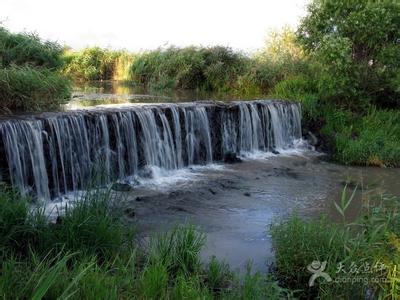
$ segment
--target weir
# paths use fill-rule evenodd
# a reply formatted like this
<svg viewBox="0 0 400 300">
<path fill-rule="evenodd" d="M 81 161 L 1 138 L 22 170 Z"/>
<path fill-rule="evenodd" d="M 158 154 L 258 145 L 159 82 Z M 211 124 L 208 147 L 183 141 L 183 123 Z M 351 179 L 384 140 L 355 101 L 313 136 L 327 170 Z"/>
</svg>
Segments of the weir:
<svg viewBox="0 0 400 300">
<path fill-rule="evenodd" d="M 118 180 L 123 180 L 139 176 L 146 166 L 155 166 L 166 169 L 176 169 L 198 164 L 206 164 L 222 160 L 228 154 L 242 155 L 250 152 L 288 149 L 294 147 L 294 141 L 301 138 L 301 113 L 299 104 L 281 101 L 260 100 L 224 103 L 216 102 L 198 102 L 175 104 L 134 105 L 116 108 L 107 108 L 44 114 L 40 115 L 0 121 L 0 179 L 11 183 L 24 194 L 30 194 L 41 200 L 47 200 L 70 192 L 84 189 L 93 182 L 93 178 L 100 177 L 102 183 L 108 183 Z"/>
</svg>

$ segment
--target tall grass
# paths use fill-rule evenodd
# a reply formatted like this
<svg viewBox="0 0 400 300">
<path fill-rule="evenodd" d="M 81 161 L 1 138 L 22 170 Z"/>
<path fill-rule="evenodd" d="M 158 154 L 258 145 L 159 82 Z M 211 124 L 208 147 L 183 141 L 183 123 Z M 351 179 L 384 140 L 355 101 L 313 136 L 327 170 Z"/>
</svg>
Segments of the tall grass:
<svg viewBox="0 0 400 300">
<path fill-rule="evenodd" d="M 18 67 L 12 66 L 12 67 L 0 69 L 0 109 L 16 111 L 26 111 L 49 110 L 56 109 L 63 103 L 70 99 L 70 91 L 71 87 L 70 82 L 67 78 L 56 72 L 50 71 L 47 69 L 41 69 L 29 67 Z"/>
<path fill-rule="evenodd" d="M 343 224 L 336 224 L 326 219 L 316 219 L 306 220 L 293 216 L 279 224 L 273 225 L 271 230 L 273 242 L 276 253 L 276 268 L 278 278 L 284 287 L 301 292 L 300 296 L 305 298 L 316 297 L 323 299 L 359 299 L 368 297 L 376 299 L 396 299 L 400 296 L 398 292 L 400 279 L 399 275 L 396 271 L 399 263 L 400 243 L 399 203 L 398 198 L 384 195 L 380 196 L 370 196 L 364 192 L 363 197 L 363 208 L 360 216 L 354 221 L 347 221 L 343 216 Z M 326 262 L 325 272 L 331 276 L 332 281 L 329 282 L 322 278 L 318 279 L 313 287 L 309 287 L 309 279 L 312 274 L 307 268 L 313 261 Z M 347 206 L 352 200 L 355 194 L 343 192 L 345 196 L 336 206 L 340 214 L 345 215 Z"/>
<path fill-rule="evenodd" d="M 0 113 L 9 113 L 12 111 L 24 111 L 51 110 L 56 108 L 70 98 L 71 84 L 69 80 L 58 72 L 63 64 L 63 60 L 61 56 L 63 51 L 59 44 L 48 41 L 43 41 L 37 36 L 33 34 L 21 33 L 11 33 L 0 26 Z"/>
<path fill-rule="evenodd" d="M 279 287 L 272 278 L 249 271 L 244 277 L 231 271 L 228 265 L 213 258 L 207 266 L 200 261 L 200 251 L 204 243 L 204 234 L 192 225 L 181 225 L 168 232 L 154 236 L 148 245 L 139 247 L 136 243 L 132 231 L 117 214 L 118 206 L 109 191 L 92 191 L 73 207 L 67 209 L 65 214 L 59 217 L 56 224 L 49 223 L 42 209 L 28 212 L 28 200 L 5 186 L 0 187 L 0 234 L 1 252 L 0 275 L 0 297 L 7 299 L 53 299 L 57 298 L 68 299 L 247 299 L 264 299 L 268 297 L 272 299 L 279 299 L 288 295 L 287 291 Z"/>
<path fill-rule="evenodd" d="M 234 86 L 239 76 L 245 73 L 249 60 L 246 56 L 229 48 L 221 47 L 199 48 L 201 47 L 191 47 L 181 48 L 172 47 L 165 49 L 160 49 L 143 53 L 137 56 L 131 67 L 131 75 L 133 81 L 148 88 L 157 89 L 199 89 L 219 91 L 220 90 L 226 90 Z"/>
<path fill-rule="evenodd" d="M 63 51 L 62 47 L 58 44 L 53 42 L 41 40 L 37 35 L 28 33 L 12 33 L 3 27 L 0 26 L 0 67 L 5 68 L 15 65 L 21 66 L 24 65 L 28 65 L 32 67 L 39 67 L 53 70 L 58 69 L 64 64 L 61 56 Z"/>
<path fill-rule="evenodd" d="M 90 47 L 77 52 L 69 50 L 65 51 L 64 56 L 66 63 L 62 71 L 76 81 L 107 80 L 129 80 L 129 69 L 135 56 L 127 51 L 114 51 L 97 47 Z"/>
</svg>

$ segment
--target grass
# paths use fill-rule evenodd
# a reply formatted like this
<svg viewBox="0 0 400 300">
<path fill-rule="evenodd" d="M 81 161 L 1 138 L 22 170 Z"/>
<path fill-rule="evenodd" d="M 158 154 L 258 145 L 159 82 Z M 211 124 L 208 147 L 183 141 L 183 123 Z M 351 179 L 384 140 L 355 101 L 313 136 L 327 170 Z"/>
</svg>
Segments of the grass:
<svg viewBox="0 0 400 300">
<path fill-rule="evenodd" d="M 0 69 L 0 109 L 7 111 L 31 111 L 50 110 L 59 108 L 60 104 L 65 103 L 70 97 L 71 84 L 68 79 L 56 72 L 45 69 L 32 68 L 27 66 L 23 67 L 13 67 Z"/>
<path fill-rule="evenodd" d="M 62 54 L 63 50 L 59 44 L 48 41 L 44 41 L 34 34 L 20 33 L 11 33 L 4 28 L 0 26 L 0 113 L 5 113 L 9 114 L 13 111 L 31 111 L 50 110 L 55 109 L 70 98 L 71 88 L 71 83 L 65 76 L 61 75 L 59 71 L 63 64 Z"/>
<path fill-rule="evenodd" d="M 298 296 L 302 298 L 341 299 L 361 299 L 369 296 L 375 299 L 397 299 L 399 295 L 399 275 L 397 271 L 400 261 L 399 235 L 400 231 L 399 214 L 399 203 L 398 198 L 384 195 L 371 197 L 364 193 L 362 213 L 355 221 L 348 221 L 343 217 L 343 223 L 337 224 L 325 218 L 304 220 L 295 215 L 280 223 L 272 226 L 271 231 L 274 246 L 276 253 L 276 272 L 279 282 L 286 288 L 299 291 Z M 328 282 L 322 278 L 318 279 L 313 287 L 309 287 L 309 281 L 311 274 L 307 268 L 313 261 L 326 262 L 325 272 L 331 276 L 332 282 Z M 336 204 L 338 211 L 342 216 L 346 215 L 346 209 L 354 197 L 354 193 L 344 191 L 341 201 Z"/>
<path fill-rule="evenodd" d="M 270 230 L 276 255 L 276 264 L 273 272 L 267 275 L 253 272 L 250 263 L 245 274 L 240 274 L 231 270 L 228 264 L 213 257 L 206 263 L 200 260 L 200 253 L 205 241 L 205 235 L 192 225 L 178 225 L 168 232 L 156 234 L 145 244 L 137 243 L 134 233 L 118 214 L 117 199 L 107 190 L 92 190 L 73 207 L 67 208 L 65 214 L 57 219 L 57 223 L 49 223 L 42 209 L 29 211 L 29 200 L 3 184 L 0 189 L 0 256 L 0 295 L 6 299 L 51 299 L 56 298 L 83 299 L 248 299 L 319 298 L 323 299 L 342 298 L 364 298 L 367 294 L 384 299 L 398 297 L 400 277 L 397 270 L 400 263 L 400 203 L 397 198 L 385 195 L 371 197 L 366 193 L 362 194 L 362 213 L 354 222 L 347 219 L 347 209 L 355 197 L 355 192 L 345 189 L 336 206 L 342 222 L 335 223 L 326 218 L 303 219 L 295 215 L 272 226 Z M 312 288 L 308 286 L 311 273 L 306 268 L 314 261 L 326 262 L 325 271 L 333 278 L 331 283 L 318 278 Z"/>
<path fill-rule="evenodd" d="M 62 47 L 58 44 L 50 41 L 42 41 L 36 34 L 24 33 L 12 33 L 0 25 L 0 67 L 7 68 L 16 65 L 21 66 L 26 65 L 54 70 L 61 68 L 63 64 L 63 60 L 61 56 L 63 51 Z"/>
<path fill-rule="evenodd" d="M 230 270 L 228 265 L 212 257 L 208 265 L 200 261 L 200 251 L 204 244 L 204 235 L 196 227 L 189 225 L 180 225 L 168 232 L 153 236 L 147 246 L 139 246 L 131 230 L 116 213 L 116 203 L 109 191 L 92 191 L 72 208 L 67 208 L 66 213 L 58 218 L 56 223 L 49 223 L 42 209 L 29 212 L 29 200 L 3 184 L 0 189 L 0 227 L 1 231 L 0 296 L 5 299 L 67 299 L 242 299 L 278 299 L 285 298 L 290 294 L 287 290 L 280 288 L 273 278 L 252 272 L 250 267 L 244 276 Z"/>
<path fill-rule="evenodd" d="M 244 55 L 238 52 L 234 52 L 229 48 L 216 46 L 208 48 L 194 47 L 179 48 L 173 47 L 146 52 L 137 56 L 131 67 L 131 78 L 136 83 L 151 89 L 198 89 L 218 91 L 228 89 L 234 85 L 240 75 L 245 74 L 249 59 Z"/>
<path fill-rule="evenodd" d="M 97 47 L 91 47 L 78 51 L 66 50 L 63 56 L 66 63 L 63 69 L 63 73 L 71 77 L 75 81 L 107 80 L 123 80 L 121 81 L 129 80 L 130 67 L 134 59 L 134 55 L 126 51 L 114 51 Z"/>
</svg>

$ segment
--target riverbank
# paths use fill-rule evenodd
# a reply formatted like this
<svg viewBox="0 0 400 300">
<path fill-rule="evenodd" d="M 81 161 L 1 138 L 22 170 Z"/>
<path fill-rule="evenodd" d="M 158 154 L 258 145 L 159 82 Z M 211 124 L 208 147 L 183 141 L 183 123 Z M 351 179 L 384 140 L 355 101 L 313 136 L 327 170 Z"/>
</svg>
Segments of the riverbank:
<svg viewBox="0 0 400 300">
<path fill-rule="evenodd" d="M 286 295 L 286 291 L 278 286 L 270 277 L 252 273 L 249 267 L 247 274 L 242 275 L 232 272 L 227 264 L 213 258 L 206 264 L 201 263 L 199 253 L 204 244 L 205 236 L 193 226 L 179 225 L 167 233 L 155 235 L 144 245 L 138 241 L 132 231 L 133 227 L 123 223 L 119 215 L 118 202 L 108 191 L 91 191 L 72 209 L 68 209 L 64 215 L 60 216 L 55 224 L 48 223 L 42 209 L 29 213 L 26 200 L 17 193 L 2 185 L 0 192 L 0 215 L 1 229 L 0 254 L 1 260 L 0 285 L 0 294 L 7 299 L 29 298 L 36 299 L 66 298 L 71 299 L 184 299 L 191 298 L 260 299 L 266 297 L 280 298 Z"/>
<path fill-rule="evenodd" d="M 375 187 L 391 187 L 390 192 L 399 194 L 393 170 L 349 168 L 347 174 L 342 166 L 334 165 L 319 160 L 318 156 L 292 156 L 276 155 L 266 159 L 245 161 L 222 169 L 188 170 L 190 174 L 171 184 L 171 174 L 144 182 L 142 187 L 133 191 L 119 192 L 104 190 L 91 191 L 52 223 L 48 223 L 42 209 L 28 214 L 26 199 L 2 185 L 0 196 L 2 271 L 0 275 L 0 292 L 7 298 L 71 296 L 72 299 L 119 299 L 123 298 L 166 299 L 204 298 L 211 299 L 276 299 L 313 296 L 329 299 L 334 295 L 374 298 L 379 295 L 397 295 L 396 271 L 398 248 L 398 201 Z M 327 263 L 326 271 L 334 282 L 326 282 L 324 278 L 317 278 L 311 289 L 308 282 L 312 274 L 306 268 L 315 260 Z M 248 271 L 246 262 L 253 259 L 253 271 Z M 345 196 L 340 195 L 347 180 L 347 192 Z M 342 263 L 344 272 L 338 274 L 337 269 Z M 364 191 L 351 196 L 358 182 L 357 191 Z M 363 270 L 369 265 L 372 270 Z M 320 220 L 321 215 L 329 216 Z M 195 226 L 181 225 L 190 223 Z"/>
</svg>

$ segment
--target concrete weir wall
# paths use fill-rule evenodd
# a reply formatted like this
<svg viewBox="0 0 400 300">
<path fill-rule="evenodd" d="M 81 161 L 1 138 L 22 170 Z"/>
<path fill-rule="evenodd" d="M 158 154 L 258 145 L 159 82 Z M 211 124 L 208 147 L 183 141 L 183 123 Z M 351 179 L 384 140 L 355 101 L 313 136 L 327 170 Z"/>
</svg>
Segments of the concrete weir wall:
<svg viewBox="0 0 400 300">
<path fill-rule="evenodd" d="M 43 114 L 34 116 L 0 120 L 0 172 L 2 180 L 10 182 L 24 193 L 46 200 L 73 191 L 83 189 L 97 177 L 104 183 L 120 180 L 127 180 L 136 176 L 147 166 L 155 166 L 167 169 L 176 169 L 191 165 L 210 163 L 223 160 L 223 156 L 258 151 L 268 151 L 291 148 L 295 140 L 301 138 L 301 110 L 299 104 L 289 102 L 265 100 L 256 101 L 218 102 L 196 102 L 176 104 L 133 105 L 116 108 L 106 108 Z"/>
</svg>

